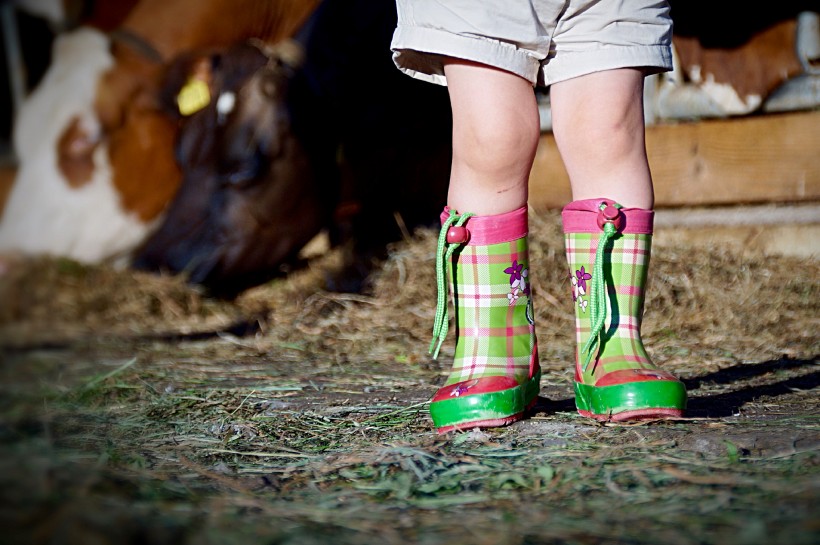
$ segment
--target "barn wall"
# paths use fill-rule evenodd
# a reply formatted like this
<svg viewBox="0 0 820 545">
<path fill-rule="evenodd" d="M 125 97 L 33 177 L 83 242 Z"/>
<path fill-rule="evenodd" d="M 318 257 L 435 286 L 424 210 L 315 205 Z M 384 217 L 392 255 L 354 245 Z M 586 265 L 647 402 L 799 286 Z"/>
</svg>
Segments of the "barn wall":
<svg viewBox="0 0 820 545">
<path fill-rule="evenodd" d="M 817 151 L 820 138 L 820 110 L 813 111 L 647 126 L 647 148 L 655 182 L 656 205 L 660 207 L 775 202 L 800 202 L 820 200 L 820 158 Z M 530 203 L 537 208 L 559 208 L 571 199 L 569 182 L 551 133 L 544 133 L 541 137 L 530 181 Z"/>
</svg>

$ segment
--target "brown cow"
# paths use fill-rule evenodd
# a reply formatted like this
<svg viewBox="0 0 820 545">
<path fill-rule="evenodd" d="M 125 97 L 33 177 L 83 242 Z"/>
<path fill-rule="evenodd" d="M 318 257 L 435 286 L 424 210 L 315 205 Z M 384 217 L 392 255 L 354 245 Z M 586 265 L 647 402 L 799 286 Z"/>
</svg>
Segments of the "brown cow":
<svg viewBox="0 0 820 545">
<path fill-rule="evenodd" d="M 169 139 L 160 137 L 150 143 L 144 135 L 162 133 L 173 136 L 173 131 L 166 129 L 168 119 L 157 109 L 156 98 L 166 63 L 184 51 L 202 47 L 223 47 L 253 38 L 269 43 L 275 43 L 293 34 L 318 4 L 318 0 L 142 0 L 130 14 L 115 36 L 113 51 L 115 66 L 105 73 L 98 86 L 95 107 L 104 131 L 121 133 L 112 139 L 109 151 L 114 186 L 121 197 L 124 208 L 136 213 L 141 220 L 148 222 L 158 217 L 178 188 L 179 176 L 175 171 Z M 133 153 L 134 148 L 142 148 L 140 153 Z"/>
<path fill-rule="evenodd" d="M 138 268 L 186 272 L 190 281 L 210 286 L 212 293 L 230 297 L 250 285 L 259 283 L 278 273 L 281 265 L 293 260 L 298 252 L 326 223 L 332 201 L 331 187 L 320 187 L 315 166 L 303 143 L 294 130 L 289 95 L 293 66 L 284 61 L 281 53 L 254 45 L 244 44 L 213 52 L 184 56 L 172 70 L 166 91 L 170 107 L 176 107 L 175 99 L 193 74 L 207 82 L 213 98 L 192 116 L 182 118 L 176 156 L 184 171 L 183 184 L 173 201 L 160 228 L 139 251 L 134 264 Z"/>
<path fill-rule="evenodd" d="M 409 79 L 394 68 L 388 48 L 396 20 L 395 6 L 390 2 L 374 3 L 370 0 L 326 0 L 297 37 L 304 49 L 304 61 L 290 76 L 279 63 L 251 70 L 261 54 L 246 46 L 208 55 L 205 63 L 188 61 L 191 70 L 169 81 L 169 98 L 177 97 L 181 85 L 195 73 L 211 84 L 211 103 L 182 122 L 177 154 L 186 177 L 159 230 L 136 256 L 138 267 L 185 273 L 217 294 L 230 296 L 277 273 L 321 227 L 328 230 L 332 241 L 350 249 L 348 271 L 328 280 L 330 289 L 353 291 L 360 289 L 374 258 L 384 254 L 386 243 L 402 236 L 397 216 L 406 228 L 437 222 L 440 204 L 444 201 L 449 170 L 451 122 L 446 89 Z M 260 83 L 270 84 L 275 91 L 259 94 Z M 362 69 L 367 71 L 367 86 L 361 83 Z"/>
</svg>

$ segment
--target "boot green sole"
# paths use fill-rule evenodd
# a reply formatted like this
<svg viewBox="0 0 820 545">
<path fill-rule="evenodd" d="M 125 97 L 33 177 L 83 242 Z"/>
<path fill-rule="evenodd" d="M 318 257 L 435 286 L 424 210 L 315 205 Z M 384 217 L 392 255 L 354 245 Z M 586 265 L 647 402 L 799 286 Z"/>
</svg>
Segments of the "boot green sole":
<svg viewBox="0 0 820 545">
<path fill-rule="evenodd" d="M 455 397 L 431 403 L 430 408 L 430 413 L 438 433 L 445 433 L 449 431 L 468 429 L 478 427 L 494 427 L 506 425 L 522 418 L 526 410 L 534 405 L 540 388 L 540 379 L 541 375 L 540 370 L 531 378 L 521 385 L 501 391 Z"/>
<path fill-rule="evenodd" d="M 681 416 L 686 406 L 686 391 L 682 382 L 669 380 L 651 380 L 597 387 L 575 382 L 576 406 L 580 414 L 599 420 L 614 421 L 647 418 L 659 418 Z"/>
</svg>

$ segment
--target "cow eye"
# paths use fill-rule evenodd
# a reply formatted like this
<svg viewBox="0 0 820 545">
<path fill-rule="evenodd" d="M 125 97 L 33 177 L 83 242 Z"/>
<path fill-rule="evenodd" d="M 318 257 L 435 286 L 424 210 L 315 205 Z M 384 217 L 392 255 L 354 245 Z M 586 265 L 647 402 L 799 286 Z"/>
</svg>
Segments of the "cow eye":
<svg viewBox="0 0 820 545">
<path fill-rule="evenodd" d="M 226 161 L 221 165 L 221 178 L 224 185 L 239 187 L 246 187 L 259 181 L 261 174 L 266 167 L 267 161 L 260 150 L 257 149 L 238 160 Z"/>
</svg>

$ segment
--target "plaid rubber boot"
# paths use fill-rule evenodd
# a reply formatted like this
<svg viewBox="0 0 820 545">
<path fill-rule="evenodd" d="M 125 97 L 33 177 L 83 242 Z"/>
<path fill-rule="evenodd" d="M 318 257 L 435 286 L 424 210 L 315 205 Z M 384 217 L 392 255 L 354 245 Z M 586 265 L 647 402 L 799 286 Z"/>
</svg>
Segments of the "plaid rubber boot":
<svg viewBox="0 0 820 545">
<path fill-rule="evenodd" d="M 527 208 L 523 207 L 510 213 L 492 216 L 460 215 L 448 209 L 442 214 L 442 229 L 439 237 L 437 267 L 438 298 L 434 337 L 430 347 L 435 359 L 447 332 L 447 278 L 453 295 L 457 328 L 453 368 L 445 384 L 431 400 L 430 412 L 438 433 L 459 429 L 501 426 L 521 419 L 526 409 L 535 403 L 539 388 L 540 374 L 530 292 L 528 246 Z"/>
<path fill-rule="evenodd" d="M 576 405 L 580 414 L 603 421 L 617 421 L 681 416 L 686 404 L 686 392 L 683 384 L 672 375 L 656 367 L 647 354 L 642 342 L 640 331 L 653 228 L 654 211 L 632 208 L 628 209 L 605 199 L 575 201 L 566 206 L 562 213 L 573 300 L 575 305 L 577 342 L 575 383 Z"/>
</svg>

